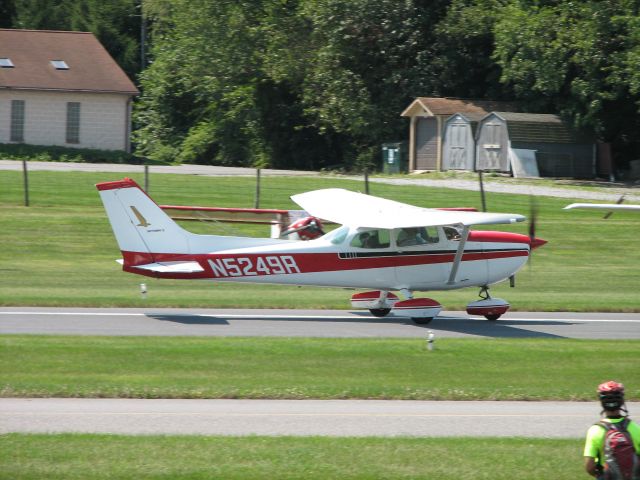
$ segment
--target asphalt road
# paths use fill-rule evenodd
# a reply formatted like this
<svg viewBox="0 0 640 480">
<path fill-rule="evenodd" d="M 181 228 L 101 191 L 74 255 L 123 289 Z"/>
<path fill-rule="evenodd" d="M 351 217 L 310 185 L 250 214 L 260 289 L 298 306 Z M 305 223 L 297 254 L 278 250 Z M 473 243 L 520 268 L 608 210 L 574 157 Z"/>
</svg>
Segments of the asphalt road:
<svg viewBox="0 0 640 480">
<path fill-rule="evenodd" d="M 123 434 L 271 435 L 312 436 L 443 436 L 569 438 L 582 438 L 590 425 L 598 420 L 600 408 L 598 403 L 544 402 L 445 402 L 423 401 L 337 400 L 152 400 L 130 399 L 15 399 L 0 399 L 0 434 L 12 432 L 47 433 L 73 432 Z M 640 411 L 640 402 L 628 405 L 631 412 Z"/>
<path fill-rule="evenodd" d="M 104 309 L 0 307 L 0 334 L 132 335 L 165 336 L 276 336 L 299 337 L 426 337 L 428 331 L 433 331 L 437 339 L 454 337 L 523 338 L 628 339 L 640 339 L 640 314 L 512 312 L 493 323 L 480 317 L 471 317 L 463 312 L 443 312 L 428 325 L 415 325 L 409 318 L 391 316 L 381 319 L 373 317 L 366 311 L 257 310 L 213 309 Z"/>
</svg>

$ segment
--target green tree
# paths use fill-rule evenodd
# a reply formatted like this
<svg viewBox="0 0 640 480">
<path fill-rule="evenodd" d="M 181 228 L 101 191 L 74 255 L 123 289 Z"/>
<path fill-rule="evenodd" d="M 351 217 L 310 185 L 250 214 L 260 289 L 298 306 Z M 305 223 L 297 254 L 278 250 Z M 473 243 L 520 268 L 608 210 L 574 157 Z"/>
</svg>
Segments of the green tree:
<svg viewBox="0 0 640 480">
<path fill-rule="evenodd" d="M 576 127 L 593 132 L 603 141 L 613 142 L 622 152 L 639 141 L 639 127 L 638 105 L 640 90 L 634 82 L 633 69 L 638 67 L 637 2 L 630 0 L 592 0 L 583 2 L 561 1 L 554 2 L 514 1 L 503 9 L 495 28 L 496 43 L 494 57 L 502 69 L 502 82 L 513 88 L 517 97 L 536 111 L 559 111 L 574 122 Z"/>
<path fill-rule="evenodd" d="M 349 2 L 337 0 L 308 0 L 302 3 L 301 12 L 312 27 L 310 60 L 302 86 L 302 99 L 306 116 L 322 131 L 332 130 L 349 136 L 353 149 L 348 162 L 374 163 L 379 146 L 382 142 L 405 137 L 406 121 L 398 115 L 415 96 L 428 95 L 428 58 L 426 52 L 433 39 L 433 26 L 444 13 L 447 1 L 436 1 L 356 0 Z"/>
<path fill-rule="evenodd" d="M 433 45 L 430 49 L 429 82 L 431 92 L 436 96 L 446 96 L 495 100 L 512 99 L 513 93 L 509 86 L 500 83 L 501 69 L 492 57 L 494 44 L 494 30 L 504 4 L 504 0 L 453 0 L 444 17 L 436 26 Z"/>
<path fill-rule="evenodd" d="M 15 11 L 14 0 L 2 0 L 0 3 L 0 28 L 12 28 L 13 24 L 13 19 L 15 15 Z"/>
</svg>

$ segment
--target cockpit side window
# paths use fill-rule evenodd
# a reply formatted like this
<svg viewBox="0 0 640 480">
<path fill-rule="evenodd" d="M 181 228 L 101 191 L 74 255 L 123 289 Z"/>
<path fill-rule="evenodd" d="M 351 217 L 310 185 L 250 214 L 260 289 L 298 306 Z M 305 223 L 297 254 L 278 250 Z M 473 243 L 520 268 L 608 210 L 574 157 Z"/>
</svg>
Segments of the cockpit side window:
<svg viewBox="0 0 640 480">
<path fill-rule="evenodd" d="M 449 240 L 458 240 L 461 238 L 461 234 L 459 230 L 456 228 L 452 226 L 444 226 L 443 229 L 445 235 L 448 241 Z"/>
<path fill-rule="evenodd" d="M 370 230 L 361 232 L 354 236 L 350 244 L 352 247 L 370 249 L 388 248 L 390 245 L 390 235 L 389 230 L 381 229 L 379 230 Z"/>
<path fill-rule="evenodd" d="M 439 242 L 439 235 L 436 227 L 428 226 L 430 227 L 415 227 L 399 229 L 396 238 L 396 242 L 398 247 L 421 245 L 437 243 Z"/>
</svg>

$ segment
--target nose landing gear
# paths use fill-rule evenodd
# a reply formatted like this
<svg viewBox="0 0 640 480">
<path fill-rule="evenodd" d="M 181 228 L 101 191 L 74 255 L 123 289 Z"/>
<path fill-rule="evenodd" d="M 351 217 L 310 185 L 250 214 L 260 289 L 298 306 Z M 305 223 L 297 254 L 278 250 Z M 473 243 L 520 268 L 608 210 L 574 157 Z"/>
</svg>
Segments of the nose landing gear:
<svg viewBox="0 0 640 480">
<path fill-rule="evenodd" d="M 484 316 L 487 320 L 494 321 L 501 317 L 510 308 L 510 304 L 504 300 L 499 298 L 492 298 L 489 293 L 489 286 L 483 286 L 480 290 L 479 295 L 482 300 L 471 302 L 467 305 L 466 312 L 471 315 L 477 315 Z"/>
</svg>

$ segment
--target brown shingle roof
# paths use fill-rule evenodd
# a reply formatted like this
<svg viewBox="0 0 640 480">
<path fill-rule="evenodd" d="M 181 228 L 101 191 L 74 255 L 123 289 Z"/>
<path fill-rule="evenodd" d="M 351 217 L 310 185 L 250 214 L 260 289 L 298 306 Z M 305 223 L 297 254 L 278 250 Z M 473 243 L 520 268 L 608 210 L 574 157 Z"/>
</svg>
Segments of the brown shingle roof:
<svg viewBox="0 0 640 480">
<path fill-rule="evenodd" d="M 444 115 L 448 116 L 457 113 L 482 115 L 494 111 L 518 111 L 517 106 L 508 102 L 488 101 L 484 100 L 462 99 L 434 97 L 418 97 L 412 103 L 402 114 L 402 116 L 409 116 L 409 111 L 414 109 L 418 105 L 435 115 Z"/>
<path fill-rule="evenodd" d="M 14 68 L 0 68 L 0 88 L 74 91 L 105 92 L 127 93 L 136 96 L 139 92 L 135 86 L 92 33 L 59 31 L 0 29 L 0 58 L 9 58 L 13 64 Z M 51 64 L 51 60 L 63 60 L 69 66 L 69 70 L 58 70 Z"/>
</svg>

